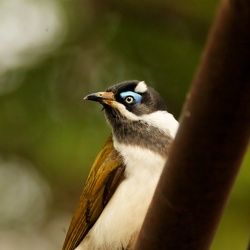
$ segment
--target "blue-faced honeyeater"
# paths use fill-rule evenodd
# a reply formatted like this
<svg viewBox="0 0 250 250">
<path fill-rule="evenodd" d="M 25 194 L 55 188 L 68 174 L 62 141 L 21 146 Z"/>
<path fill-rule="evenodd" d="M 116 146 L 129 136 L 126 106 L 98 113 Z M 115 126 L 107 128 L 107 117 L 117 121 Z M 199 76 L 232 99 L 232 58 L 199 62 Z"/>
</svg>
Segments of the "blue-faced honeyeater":
<svg viewBox="0 0 250 250">
<path fill-rule="evenodd" d="M 167 112 L 166 107 L 161 97 L 154 89 L 147 86 L 144 81 L 133 80 L 119 83 L 109 88 L 104 92 L 99 92 L 88 95 L 83 99 L 101 103 L 103 107 L 106 120 L 112 131 L 101 151 L 98 155 L 92 167 L 84 188 L 77 208 L 72 220 L 65 239 L 63 250 L 131 250 L 133 249 L 160 176 L 168 156 L 169 149 L 178 128 L 178 124 L 173 115 Z"/>
</svg>

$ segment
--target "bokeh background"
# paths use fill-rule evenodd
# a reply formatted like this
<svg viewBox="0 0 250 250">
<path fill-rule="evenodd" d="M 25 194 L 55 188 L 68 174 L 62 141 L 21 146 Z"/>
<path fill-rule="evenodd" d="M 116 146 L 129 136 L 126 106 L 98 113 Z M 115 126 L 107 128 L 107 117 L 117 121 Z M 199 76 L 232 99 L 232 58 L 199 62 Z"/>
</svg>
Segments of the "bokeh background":
<svg viewBox="0 0 250 250">
<path fill-rule="evenodd" d="M 123 0 L 118 1 L 112 0 L 103 1 L 97 0 L 0 0 L 0 249 L 9 250 L 27 250 L 31 249 L 42 250 L 55 250 L 61 248 L 70 220 L 93 160 L 105 141 L 110 131 L 104 120 L 100 105 L 93 103 L 83 103 L 82 98 L 89 93 L 104 90 L 109 86 L 121 81 L 131 79 L 144 80 L 159 91 L 166 101 L 169 111 L 178 117 L 188 89 L 196 68 L 199 62 L 209 29 L 215 16 L 219 0 L 193 0 L 185 1 L 141 0 L 137 1 Z M 246 249 L 250 230 L 250 175 L 249 171 L 250 153 L 248 152 L 227 206 L 223 218 L 211 249 L 216 250 Z"/>
</svg>

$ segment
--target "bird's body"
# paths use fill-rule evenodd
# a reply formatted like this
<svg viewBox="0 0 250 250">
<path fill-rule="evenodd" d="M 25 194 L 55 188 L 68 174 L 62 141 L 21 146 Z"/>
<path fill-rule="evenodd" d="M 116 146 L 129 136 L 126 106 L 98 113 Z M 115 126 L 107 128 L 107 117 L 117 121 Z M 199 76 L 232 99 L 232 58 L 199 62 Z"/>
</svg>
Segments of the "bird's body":
<svg viewBox="0 0 250 250">
<path fill-rule="evenodd" d="M 134 243 L 145 216 L 155 188 L 165 162 L 165 159 L 148 150 L 142 150 L 128 146 L 124 146 L 126 151 L 126 156 L 132 156 L 133 162 L 126 162 L 125 179 L 120 184 L 98 219 L 83 241 L 76 250 L 90 249 L 88 250 L 107 249 L 130 249 Z M 154 162 L 151 161 L 152 157 L 154 158 Z M 138 157 L 134 157 L 136 153 Z M 144 183 L 146 179 L 148 183 Z"/>
<path fill-rule="evenodd" d="M 86 99 L 100 102 L 104 106 L 105 116 L 107 121 L 112 129 L 112 135 L 108 140 L 96 160 L 87 181 L 77 210 L 73 218 L 65 240 L 63 249 L 68 250 L 112 250 L 133 249 L 139 232 L 167 158 L 168 151 L 175 134 L 178 127 L 178 123 L 171 114 L 167 112 L 165 106 L 157 92 L 148 88 L 144 82 L 134 81 L 120 83 L 110 88 L 105 92 L 101 92 L 87 96 Z"/>
</svg>

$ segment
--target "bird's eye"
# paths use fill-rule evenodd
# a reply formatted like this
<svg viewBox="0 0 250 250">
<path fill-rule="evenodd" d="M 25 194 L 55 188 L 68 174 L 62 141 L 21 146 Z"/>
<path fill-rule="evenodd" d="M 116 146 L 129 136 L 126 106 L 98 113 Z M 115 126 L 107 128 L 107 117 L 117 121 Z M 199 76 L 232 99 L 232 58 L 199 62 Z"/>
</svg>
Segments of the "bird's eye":
<svg viewBox="0 0 250 250">
<path fill-rule="evenodd" d="M 141 102 L 142 96 L 139 94 L 135 92 L 131 91 L 128 91 L 120 93 L 120 95 L 124 101 L 128 104 L 132 104 L 133 105 Z"/>
<path fill-rule="evenodd" d="M 129 104 L 132 104 L 134 102 L 134 98 L 132 96 L 128 96 L 125 98 L 125 102 Z"/>
</svg>

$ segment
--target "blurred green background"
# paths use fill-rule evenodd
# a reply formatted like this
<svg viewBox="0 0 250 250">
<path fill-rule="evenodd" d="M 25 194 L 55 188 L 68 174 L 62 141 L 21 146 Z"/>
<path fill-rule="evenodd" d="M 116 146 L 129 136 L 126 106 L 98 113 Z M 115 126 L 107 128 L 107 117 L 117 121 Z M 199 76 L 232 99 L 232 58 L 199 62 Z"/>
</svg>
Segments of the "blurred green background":
<svg viewBox="0 0 250 250">
<path fill-rule="evenodd" d="M 218 2 L 214 0 L 167 1 L 159 0 L 121 1 L 109 0 L 105 1 L 91 0 L 0 0 L 0 248 L 6 250 L 27 250 L 31 249 L 52 250 L 61 248 L 72 214 L 75 208 L 91 164 L 111 131 L 105 123 L 100 105 L 92 103 L 84 103 L 81 98 L 90 93 L 104 90 L 115 83 L 130 79 L 144 80 L 159 91 L 166 101 L 169 111 L 178 118 L 188 89 L 201 55 L 209 29 L 215 16 Z M 211 249 L 216 250 L 246 249 L 250 229 L 250 174 L 248 168 L 250 161 L 250 154 L 248 151 Z"/>
</svg>

